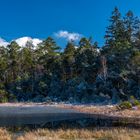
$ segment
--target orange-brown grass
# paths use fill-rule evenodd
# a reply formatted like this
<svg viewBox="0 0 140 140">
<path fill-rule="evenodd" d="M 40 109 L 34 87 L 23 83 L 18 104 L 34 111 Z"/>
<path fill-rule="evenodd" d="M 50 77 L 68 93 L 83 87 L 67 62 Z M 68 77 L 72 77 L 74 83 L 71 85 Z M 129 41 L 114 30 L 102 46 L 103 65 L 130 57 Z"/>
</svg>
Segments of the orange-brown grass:
<svg viewBox="0 0 140 140">
<path fill-rule="evenodd" d="M 123 128 L 102 128 L 84 129 L 62 129 L 50 130 L 46 128 L 29 131 L 22 131 L 19 136 L 19 132 L 12 132 L 1 128 L 0 131 L 0 140 L 140 140 L 140 130 Z"/>
<path fill-rule="evenodd" d="M 6 130 L 7 129 L 1 128 L 0 131 L 0 140 L 11 140 L 12 138 L 12 137 L 11 133 Z"/>
</svg>

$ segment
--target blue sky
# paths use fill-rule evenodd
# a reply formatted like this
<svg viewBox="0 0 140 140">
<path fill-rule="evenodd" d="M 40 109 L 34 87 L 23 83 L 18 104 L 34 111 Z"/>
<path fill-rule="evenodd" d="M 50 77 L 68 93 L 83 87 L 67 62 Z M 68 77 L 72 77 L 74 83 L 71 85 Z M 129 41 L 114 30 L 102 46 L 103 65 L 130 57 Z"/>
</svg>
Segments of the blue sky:
<svg viewBox="0 0 140 140">
<path fill-rule="evenodd" d="M 56 36 L 53 34 L 62 31 L 67 31 L 69 36 L 69 32 L 81 34 L 87 37 L 93 36 L 93 39 L 99 42 L 99 45 L 102 45 L 104 41 L 105 28 L 108 24 L 108 20 L 114 7 L 118 6 L 123 15 L 125 13 L 130 9 L 136 14 L 134 15 L 140 16 L 140 0 L 0 0 L 0 37 L 1 37 L 8 41 L 21 37 L 26 36 L 30 36 L 30 37 L 43 39 L 49 36 Z M 60 44 L 64 44 L 64 39 L 59 39 L 55 37 Z"/>
</svg>

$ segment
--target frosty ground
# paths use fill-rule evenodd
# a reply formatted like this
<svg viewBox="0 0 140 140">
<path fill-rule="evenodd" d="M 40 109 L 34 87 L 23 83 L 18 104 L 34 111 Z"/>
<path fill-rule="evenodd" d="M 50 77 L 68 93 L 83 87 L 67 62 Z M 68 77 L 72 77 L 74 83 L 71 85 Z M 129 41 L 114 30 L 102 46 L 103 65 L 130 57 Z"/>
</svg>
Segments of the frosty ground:
<svg viewBox="0 0 140 140">
<path fill-rule="evenodd" d="M 57 108 L 61 108 L 61 112 L 63 110 L 67 111 L 68 110 L 74 110 L 80 112 L 86 113 L 97 114 L 113 116 L 132 117 L 140 118 L 140 108 L 139 106 L 134 108 L 121 110 L 118 110 L 117 105 L 101 105 L 83 104 L 75 104 L 57 103 L 33 103 L 29 102 L 31 103 L 6 103 L 0 104 L 0 112 L 2 109 L 2 112 L 7 113 L 5 114 L 10 113 L 9 111 L 10 109 L 12 113 L 12 109 L 15 109 L 16 106 L 16 110 L 14 110 L 18 113 L 49 113 L 53 112 L 53 107 Z M 56 108 L 55 113 L 59 113 L 59 112 Z"/>
</svg>

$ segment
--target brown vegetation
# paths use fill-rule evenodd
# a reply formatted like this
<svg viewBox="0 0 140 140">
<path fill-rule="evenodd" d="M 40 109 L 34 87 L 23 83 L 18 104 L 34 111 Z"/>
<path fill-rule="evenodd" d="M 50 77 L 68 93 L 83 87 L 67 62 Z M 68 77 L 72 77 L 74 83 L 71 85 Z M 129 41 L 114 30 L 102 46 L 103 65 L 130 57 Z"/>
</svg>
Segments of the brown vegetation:
<svg viewBox="0 0 140 140">
<path fill-rule="evenodd" d="M 84 139 L 91 140 L 136 140 L 140 139 L 140 130 L 131 129 L 121 128 L 113 128 L 111 129 L 107 128 L 81 129 L 59 129 L 55 130 L 43 129 L 39 129 L 32 131 L 13 132 L 12 132 L 5 129 L 1 128 L 0 131 L 0 140 L 86 140 Z"/>
<path fill-rule="evenodd" d="M 80 111 L 81 112 L 89 113 L 94 114 L 98 114 L 111 116 L 122 117 L 132 117 L 139 118 L 140 116 L 140 106 L 133 107 L 129 109 L 121 109 L 121 110 L 117 108 L 119 107 L 110 105 L 103 106 L 99 106 L 89 105 L 59 105 L 65 108 L 68 108 Z"/>
</svg>

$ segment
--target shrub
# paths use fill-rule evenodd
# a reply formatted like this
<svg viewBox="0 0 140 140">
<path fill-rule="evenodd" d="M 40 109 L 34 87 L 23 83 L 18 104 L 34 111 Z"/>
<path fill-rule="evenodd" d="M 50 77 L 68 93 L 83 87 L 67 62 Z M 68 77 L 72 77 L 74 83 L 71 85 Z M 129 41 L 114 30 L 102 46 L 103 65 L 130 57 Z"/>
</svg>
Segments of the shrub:
<svg viewBox="0 0 140 140">
<path fill-rule="evenodd" d="M 8 94 L 8 101 L 11 102 L 16 102 L 17 100 L 16 96 L 13 94 Z"/>
<path fill-rule="evenodd" d="M 135 99 L 133 105 L 135 106 L 139 106 L 140 104 L 140 102 L 139 101 Z"/>
<path fill-rule="evenodd" d="M 125 102 L 120 103 L 119 107 L 118 105 L 119 109 L 128 109 L 132 108 L 132 104 L 128 101 L 123 101 Z"/>
<path fill-rule="evenodd" d="M 0 89 L 0 103 L 3 103 L 8 101 L 7 95 L 9 94 L 4 90 Z"/>
<path fill-rule="evenodd" d="M 134 96 L 130 96 L 130 101 L 133 106 L 139 106 L 140 105 L 140 101 L 137 100 L 137 98 L 136 100 Z"/>
<path fill-rule="evenodd" d="M 138 66 L 140 66 L 140 51 L 137 51 L 134 55 L 131 60 L 133 65 Z"/>
</svg>

